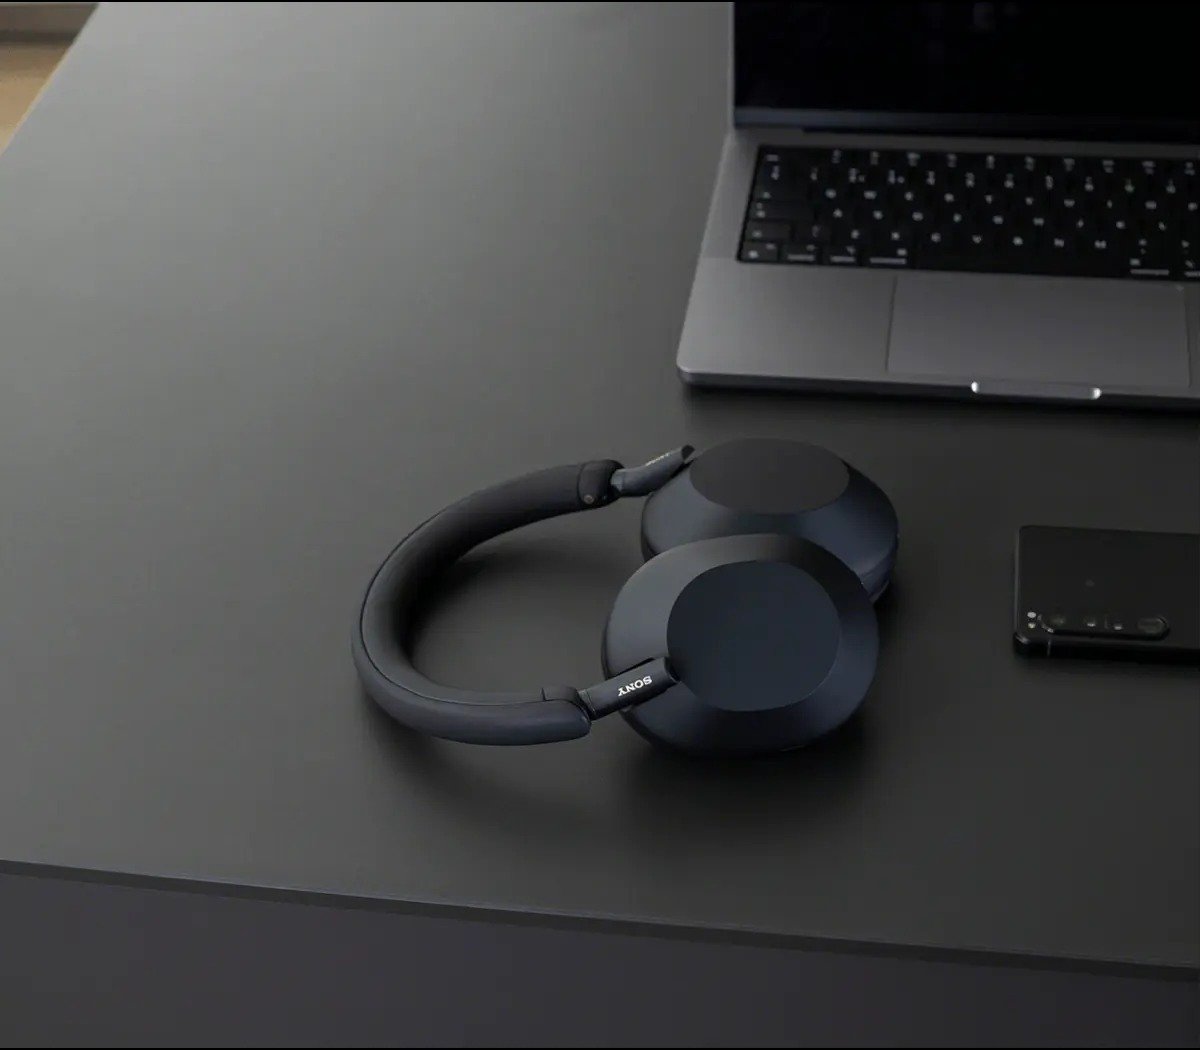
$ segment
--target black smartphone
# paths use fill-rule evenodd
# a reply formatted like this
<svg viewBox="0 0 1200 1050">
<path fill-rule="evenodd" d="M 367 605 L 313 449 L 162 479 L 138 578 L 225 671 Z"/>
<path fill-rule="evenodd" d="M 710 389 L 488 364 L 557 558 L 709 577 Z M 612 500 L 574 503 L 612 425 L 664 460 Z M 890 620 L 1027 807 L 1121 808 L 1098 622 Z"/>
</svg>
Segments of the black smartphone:
<svg viewBox="0 0 1200 1050">
<path fill-rule="evenodd" d="M 1018 529 L 1014 618 L 1014 641 L 1018 651 L 1025 655 L 1115 658 L 1200 664 L 1200 534 L 1160 533 L 1028 525 Z"/>
</svg>

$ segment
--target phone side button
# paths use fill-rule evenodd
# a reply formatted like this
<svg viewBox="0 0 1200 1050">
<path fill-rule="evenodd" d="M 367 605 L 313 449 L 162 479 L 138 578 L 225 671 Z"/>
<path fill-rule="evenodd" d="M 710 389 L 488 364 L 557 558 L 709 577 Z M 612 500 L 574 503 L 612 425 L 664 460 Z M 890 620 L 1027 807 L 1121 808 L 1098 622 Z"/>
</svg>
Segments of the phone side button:
<svg viewBox="0 0 1200 1050">
<path fill-rule="evenodd" d="M 1165 619 L 1159 616 L 1148 616 L 1139 618 L 1136 624 L 1136 631 L 1143 639 L 1156 640 L 1163 638 L 1168 633 L 1169 627 Z"/>
<path fill-rule="evenodd" d="M 1017 398 L 1033 400 L 1060 400 L 1094 402 L 1099 401 L 1103 395 L 1103 389 L 1098 386 L 1051 382 L 1032 382 L 989 380 L 970 381 L 969 388 L 973 394 L 985 397 Z"/>
</svg>

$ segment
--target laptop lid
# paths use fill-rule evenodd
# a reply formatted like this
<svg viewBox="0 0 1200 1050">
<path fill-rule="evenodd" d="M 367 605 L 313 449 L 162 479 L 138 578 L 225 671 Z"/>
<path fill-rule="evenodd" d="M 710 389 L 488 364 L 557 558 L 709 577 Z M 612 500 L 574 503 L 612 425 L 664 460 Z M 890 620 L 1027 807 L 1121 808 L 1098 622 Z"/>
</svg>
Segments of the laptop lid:
<svg viewBox="0 0 1200 1050">
<path fill-rule="evenodd" d="M 808 128 L 901 133 L 978 134 L 1152 142 L 1200 143 L 1200 91 L 1196 79 L 1197 42 L 1200 38 L 1200 4 L 1146 1 L 1081 3 L 1026 0 L 994 2 L 848 2 L 740 2 L 734 4 L 734 119 L 737 124 L 793 125 Z"/>
</svg>

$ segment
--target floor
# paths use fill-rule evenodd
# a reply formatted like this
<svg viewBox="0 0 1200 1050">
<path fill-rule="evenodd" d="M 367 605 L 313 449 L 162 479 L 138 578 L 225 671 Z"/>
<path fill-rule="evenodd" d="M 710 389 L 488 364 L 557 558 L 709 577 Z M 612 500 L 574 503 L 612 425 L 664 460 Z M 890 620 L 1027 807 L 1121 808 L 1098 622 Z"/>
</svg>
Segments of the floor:
<svg viewBox="0 0 1200 1050">
<path fill-rule="evenodd" d="M 68 39 L 44 41 L 0 41 L 0 151 L 5 148 L 44 85 L 50 78 L 70 43 Z"/>
</svg>

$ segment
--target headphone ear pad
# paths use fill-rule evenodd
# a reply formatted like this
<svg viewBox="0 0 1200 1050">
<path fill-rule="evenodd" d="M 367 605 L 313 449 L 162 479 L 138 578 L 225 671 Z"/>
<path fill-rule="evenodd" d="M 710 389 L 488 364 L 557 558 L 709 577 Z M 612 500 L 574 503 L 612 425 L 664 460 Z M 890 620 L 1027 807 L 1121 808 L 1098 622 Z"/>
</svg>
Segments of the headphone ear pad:
<svg viewBox="0 0 1200 1050">
<path fill-rule="evenodd" d="M 861 705 L 875 673 L 879 637 L 874 609 L 854 572 L 827 550 L 807 541 L 776 534 L 717 538 L 678 546 L 650 560 L 629 578 L 617 597 L 605 629 L 602 656 L 605 673 L 611 677 L 664 655 L 679 681 L 671 688 L 620 713 L 637 732 L 655 743 L 696 754 L 753 754 L 801 748 L 842 724 Z"/>
<path fill-rule="evenodd" d="M 683 544 L 718 537 L 774 533 L 806 539 L 830 551 L 855 572 L 873 602 L 883 593 L 889 582 L 898 547 L 897 513 L 885 493 L 871 480 L 830 451 L 814 445 L 777 439 L 744 439 L 721 444 L 696 455 L 685 468 L 645 501 L 641 525 L 642 551 L 648 559 Z"/>
</svg>

